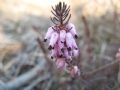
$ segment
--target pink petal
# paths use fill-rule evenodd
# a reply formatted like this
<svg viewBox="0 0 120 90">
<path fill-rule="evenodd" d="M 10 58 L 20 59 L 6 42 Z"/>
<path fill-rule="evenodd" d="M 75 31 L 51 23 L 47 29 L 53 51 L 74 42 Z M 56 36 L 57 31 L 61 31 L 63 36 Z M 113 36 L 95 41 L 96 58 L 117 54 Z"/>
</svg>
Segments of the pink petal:
<svg viewBox="0 0 120 90">
<path fill-rule="evenodd" d="M 56 53 L 56 57 L 63 57 L 63 53 L 60 48 L 58 44 L 58 40 L 54 46 L 54 49 Z"/>
<path fill-rule="evenodd" d="M 77 50 L 78 48 L 78 47 L 73 37 L 72 39 L 71 39 L 73 43 L 72 44 L 73 48 Z"/>
<path fill-rule="evenodd" d="M 58 57 L 63 57 L 63 52 L 62 51 L 58 46 Z"/>
<path fill-rule="evenodd" d="M 58 35 L 59 36 L 57 32 L 53 32 L 50 40 L 49 47 L 50 51 L 53 47 L 54 49 L 54 46 L 56 43 L 58 39 Z"/>
<path fill-rule="evenodd" d="M 48 30 L 45 36 L 44 42 L 45 41 L 46 42 L 49 38 L 50 40 L 51 35 L 54 31 L 51 26 L 49 29 L 48 27 Z"/>
<path fill-rule="evenodd" d="M 68 32 L 67 34 L 66 32 L 66 44 L 69 51 L 71 51 L 72 47 L 72 43 L 73 43 L 71 39 L 73 39 L 72 35 L 70 35 L 72 34 Z"/>
<path fill-rule="evenodd" d="M 61 50 L 61 52 L 64 48 L 64 42 L 63 44 L 59 38 L 58 43 L 58 45 Z"/>
<path fill-rule="evenodd" d="M 79 55 L 79 50 L 73 50 L 73 56 L 76 57 Z"/>
<path fill-rule="evenodd" d="M 66 35 L 66 31 L 64 30 L 60 30 L 60 39 L 62 43 L 64 43 Z"/>
<path fill-rule="evenodd" d="M 55 58 L 56 56 L 57 58 L 57 50 L 55 48 L 51 50 L 51 59 Z"/>
<path fill-rule="evenodd" d="M 73 78 L 75 75 L 80 75 L 80 74 L 79 70 L 77 66 L 75 66 L 71 69 L 70 73 Z"/>
<path fill-rule="evenodd" d="M 58 69 L 64 69 L 65 67 L 65 62 L 64 58 L 58 58 L 56 62 L 56 65 Z"/>
<path fill-rule="evenodd" d="M 74 24 L 70 23 L 68 23 L 67 27 L 69 30 L 72 26 L 72 30 L 71 28 L 70 32 L 73 36 L 73 37 L 77 38 L 77 35 L 76 30 Z"/>
<path fill-rule="evenodd" d="M 68 51 L 69 56 L 71 56 L 72 58 L 73 54 L 73 51 L 71 50 L 72 51 Z"/>
<path fill-rule="evenodd" d="M 64 54 L 66 58 L 66 59 L 71 60 L 72 59 L 70 55 L 68 54 L 68 50 L 66 49 L 64 49 Z"/>
</svg>

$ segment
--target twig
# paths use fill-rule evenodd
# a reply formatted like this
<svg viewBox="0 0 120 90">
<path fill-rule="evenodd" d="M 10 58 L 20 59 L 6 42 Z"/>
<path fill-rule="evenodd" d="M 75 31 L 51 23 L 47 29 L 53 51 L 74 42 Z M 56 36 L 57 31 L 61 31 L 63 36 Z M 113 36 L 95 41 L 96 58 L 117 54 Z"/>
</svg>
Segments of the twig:
<svg viewBox="0 0 120 90">
<path fill-rule="evenodd" d="M 92 57 L 92 52 L 91 41 L 90 32 L 88 24 L 85 16 L 82 16 L 82 20 L 85 28 L 84 31 L 84 42 L 86 47 L 86 51 L 88 56 L 88 59 L 91 60 L 93 56 Z"/>
<path fill-rule="evenodd" d="M 120 62 L 119 64 L 119 68 L 118 75 L 117 80 L 118 78 L 118 83 L 120 83 Z"/>
<path fill-rule="evenodd" d="M 116 61 L 112 62 L 109 64 L 102 66 L 97 69 L 94 70 L 90 72 L 85 73 L 81 76 L 84 78 L 90 78 L 94 76 L 99 73 L 101 73 L 108 70 L 109 69 L 119 64 L 120 62 L 120 60 L 114 60 Z M 107 74 L 108 74 L 108 73 L 107 72 Z"/>
<path fill-rule="evenodd" d="M 49 90 L 51 85 L 53 81 L 53 79 L 51 79 L 47 84 L 45 90 Z"/>
<path fill-rule="evenodd" d="M 49 76 L 51 75 L 47 74 L 45 76 L 37 78 L 36 80 L 32 81 L 32 83 L 30 85 L 23 89 L 24 90 L 29 90 L 33 89 L 36 85 L 42 81 L 47 79 L 51 77 Z"/>
<path fill-rule="evenodd" d="M 39 45 L 39 46 L 41 49 L 43 53 L 46 60 L 47 61 L 50 68 L 48 69 L 51 70 L 49 69 L 53 70 L 53 64 L 48 56 L 48 52 L 44 46 L 44 44 L 40 37 L 38 36 L 41 36 L 39 31 L 38 33 L 38 28 L 34 26 L 33 27 L 33 28 L 37 35 L 38 35 L 37 41 Z"/>
<path fill-rule="evenodd" d="M 40 62 L 42 63 L 39 64 L 31 70 L 28 72 L 20 76 L 14 80 L 11 81 L 7 83 L 3 83 L 2 86 L 0 83 L 0 90 L 15 90 L 30 82 L 32 79 L 38 76 L 38 72 L 42 71 L 44 67 L 44 63 Z"/>
</svg>

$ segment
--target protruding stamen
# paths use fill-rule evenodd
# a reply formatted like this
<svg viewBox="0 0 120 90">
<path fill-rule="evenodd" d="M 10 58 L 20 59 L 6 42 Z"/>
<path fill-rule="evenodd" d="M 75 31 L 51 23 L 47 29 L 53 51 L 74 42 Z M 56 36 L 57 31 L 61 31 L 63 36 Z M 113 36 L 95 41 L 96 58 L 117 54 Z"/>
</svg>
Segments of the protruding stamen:
<svg viewBox="0 0 120 90">
<path fill-rule="evenodd" d="M 47 48 L 50 50 L 54 49 L 53 48 L 51 45 Z"/>
<path fill-rule="evenodd" d="M 78 37 L 76 34 L 75 36 L 76 40 Z"/>
<path fill-rule="evenodd" d="M 48 39 L 44 39 L 44 42 L 48 41 L 46 40 Z"/>
</svg>

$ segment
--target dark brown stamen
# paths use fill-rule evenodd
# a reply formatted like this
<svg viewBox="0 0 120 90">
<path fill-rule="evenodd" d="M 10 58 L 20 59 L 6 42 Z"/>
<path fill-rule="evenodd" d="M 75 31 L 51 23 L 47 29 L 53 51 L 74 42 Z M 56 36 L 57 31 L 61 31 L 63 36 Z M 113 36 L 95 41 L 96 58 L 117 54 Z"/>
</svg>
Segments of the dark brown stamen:
<svg viewBox="0 0 120 90">
<path fill-rule="evenodd" d="M 61 58 L 64 56 L 62 55 L 58 56 Z"/>
<path fill-rule="evenodd" d="M 69 50 L 67 51 L 71 51 L 71 47 L 67 48 Z"/>
<path fill-rule="evenodd" d="M 54 49 L 53 48 L 51 45 L 47 48 L 50 50 Z"/>
<path fill-rule="evenodd" d="M 64 54 L 64 48 L 63 48 L 61 50 Z"/>
<path fill-rule="evenodd" d="M 64 43 L 62 40 L 61 43 Z"/>
<path fill-rule="evenodd" d="M 78 48 L 75 48 L 75 50 L 78 50 Z"/>
<path fill-rule="evenodd" d="M 51 59 L 53 59 L 53 56 L 51 56 Z"/>
<path fill-rule="evenodd" d="M 76 34 L 75 36 L 76 40 L 78 37 Z"/>
<path fill-rule="evenodd" d="M 44 42 L 48 41 L 46 40 L 48 39 L 44 39 Z"/>
</svg>

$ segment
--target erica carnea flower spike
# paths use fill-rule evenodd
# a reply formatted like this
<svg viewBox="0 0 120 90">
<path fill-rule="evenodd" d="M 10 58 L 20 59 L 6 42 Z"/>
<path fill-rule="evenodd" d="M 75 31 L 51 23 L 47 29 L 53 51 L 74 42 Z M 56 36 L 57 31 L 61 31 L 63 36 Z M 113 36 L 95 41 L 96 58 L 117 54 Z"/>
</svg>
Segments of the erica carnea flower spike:
<svg viewBox="0 0 120 90">
<path fill-rule="evenodd" d="M 74 24 L 70 23 L 69 24 L 70 17 L 71 19 L 71 14 L 69 14 L 70 10 L 70 6 L 67 6 L 67 4 L 59 2 L 55 7 L 52 7 L 52 11 L 51 11 L 53 15 L 53 17 L 51 19 L 54 24 L 54 26 L 49 27 L 45 37 L 44 40 L 44 42 L 48 42 L 47 41 L 49 42 L 48 50 L 49 48 L 50 52 L 51 59 L 56 59 L 54 60 L 57 67 L 57 68 L 62 70 L 64 69 L 68 71 L 71 75 L 71 76 L 78 75 L 80 71 L 79 72 L 78 66 L 74 65 L 73 65 L 69 62 L 73 61 L 72 59 L 73 57 L 77 57 L 79 54 L 79 50 L 75 40 L 75 37 L 77 40 L 77 35 L 76 30 Z"/>
</svg>

